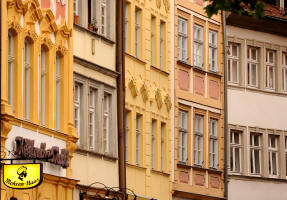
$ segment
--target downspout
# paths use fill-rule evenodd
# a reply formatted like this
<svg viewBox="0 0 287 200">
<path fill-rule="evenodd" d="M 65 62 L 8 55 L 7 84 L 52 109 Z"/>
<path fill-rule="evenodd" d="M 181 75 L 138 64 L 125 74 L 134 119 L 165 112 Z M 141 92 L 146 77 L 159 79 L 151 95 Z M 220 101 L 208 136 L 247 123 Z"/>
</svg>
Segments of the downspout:
<svg viewBox="0 0 287 200">
<path fill-rule="evenodd" d="M 125 192 L 126 184 L 126 174 L 125 151 L 125 73 L 124 40 L 124 12 L 125 0 L 119 0 L 121 1 L 116 1 L 116 70 L 120 74 L 117 80 L 117 117 L 118 125 L 117 123 L 118 129 L 118 152 L 119 182 L 119 187 L 121 191 Z"/>
<path fill-rule="evenodd" d="M 222 13 L 223 28 L 223 32 L 224 50 L 224 196 L 226 200 L 228 200 L 228 169 L 227 171 L 228 163 L 228 119 L 228 105 L 227 98 L 228 100 L 227 91 L 227 51 L 226 26 L 226 13 L 224 10 Z"/>
</svg>

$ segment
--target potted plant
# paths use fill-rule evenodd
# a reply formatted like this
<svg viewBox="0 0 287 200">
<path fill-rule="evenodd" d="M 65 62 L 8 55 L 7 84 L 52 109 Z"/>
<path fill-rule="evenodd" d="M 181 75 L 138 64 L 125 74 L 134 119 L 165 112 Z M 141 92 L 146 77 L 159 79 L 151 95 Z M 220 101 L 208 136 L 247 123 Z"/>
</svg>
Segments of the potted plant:
<svg viewBox="0 0 287 200">
<path fill-rule="evenodd" d="M 95 32 L 99 31 L 98 30 L 97 23 L 97 19 L 95 18 L 94 17 L 91 23 L 92 25 L 92 30 Z"/>
<path fill-rule="evenodd" d="M 79 23 L 79 15 L 74 15 L 74 23 L 77 24 Z"/>
<path fill-rule="evenodd" d="M 93 30 L 93 26 L 91 22 L 90 24 L 89 22 L 88 29 L 92 31 Z"/>
</svg>

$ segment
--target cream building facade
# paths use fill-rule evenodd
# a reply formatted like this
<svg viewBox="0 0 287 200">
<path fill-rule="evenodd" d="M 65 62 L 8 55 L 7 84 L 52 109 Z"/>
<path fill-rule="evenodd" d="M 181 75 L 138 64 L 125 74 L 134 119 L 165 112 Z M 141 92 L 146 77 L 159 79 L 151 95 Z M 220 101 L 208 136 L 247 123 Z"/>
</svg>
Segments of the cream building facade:
<svg viewBox="0 0 287 200">
<path fill-rule="evenodd" d="M 137 199 L 152 199 L 164 200 L 171 199 L 171 184 L 170 180 L 171 167 L 171 163 L 170 112 L 172 104 L 170 94 L 170 64 L 171 60 L 170 51 L 170 2 L 166 0 L 154 0 L 150 1 L 138 0 L 127 0 L 125 7 L 125 64 L 126 100 L 126 165 L 127 187 L 133 191 L 137 195 Z"/>
<path fill-rule="evenodd" d="M 77 182 L 72 176 L 71 160 L 76 147 L 77 136 L 74 130 L 73 119 L 73 84 L 72 80 L 73 74 L 73 60 L 72 56 L 73 42 L 72 31 L 73 17 L 73 6 L 72 1 L 56 0 L 52 1 L 40 0 L 29 0 L 25 1 L 17 0 L 6 0 L 1 2 L 1 87 L 1 157 L 12 158 L 32 158 L 24 154 L 15 156 L 15 152 L 17 138 L 23 139 L 25 148 L 32 144 L 32 147 L 47 150 L 54 149 L 54 156 L 60 155 L 65 157 L 65 164 L 61 166 L 50 162 L 43 163 L 44 181 L 38 188 L 27 190 L 17 190 L 5 187 L 1 182 L 1 199 L 9 199 L 13 197 L 17 199 L 46 199 L 67 200 L 73 198 L 73 190 Z"/>
<path fill-rule="evenodd" d="M 71 164 L 74 169 L 73 178 L 80 180 L 74 192 L 74 200 L 83 198 L 88 199 L 96 198 L 97 194 L 104 196 L 108 188 L 114 187 L 114 190 L 119 190 L 118 147 L 117 108 L 117 78 L 119 75 L 116 71 L 116 28 L 115 24 L 116 10 L 116 1 L 110 0 L 79 0 L 74 2 L 74 90 L 74 121 L 77 131 L 79 139 L 76 152 Z"/>
<path fill-rule="evenodd" d="M 286 178 L 287 156 L 287 139 L 286 112 L 287 108 L 286 97 L 287 88 L 286 49 L 287 42 L 286 37 L 286 18 L 281 13 L 279 8 L 285 8 L 281 0 L 281 4 L 267 5 L 265 18 L 257 21 L 248 17 L 241 17 L 234 15 L 227 16 L 227 37 L 229 50 L 228 55 L 228 116 L 229 144 L 228 169 L 229 173 L 228 194 L 228 199 L 232 200 L 247 199 L 259 199 L 263 200 L 272 199 L 286 199 L 287 194 L 285 190 L 287 182 Z"/>
</svg>

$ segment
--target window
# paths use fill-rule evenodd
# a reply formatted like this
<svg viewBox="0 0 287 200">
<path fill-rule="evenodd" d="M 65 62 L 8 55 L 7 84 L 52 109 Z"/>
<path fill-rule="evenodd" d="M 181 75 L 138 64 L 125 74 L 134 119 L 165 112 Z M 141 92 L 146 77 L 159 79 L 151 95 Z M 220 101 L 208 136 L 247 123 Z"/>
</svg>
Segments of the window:
<svg viewBox="0 0 287 200">
<path fill-rule="evenodd" d="M 214 119 L 210 119 L 210 138 L 209 145 L 210 149 L 209 151 L 210 156 L 209 154 L 210 161 L 210 168 L 215 168 L 215 170 L 218 166 L 218 120 Z"/>
<path fill-rule="evenodd" d="M 187 20 L 179 17 L 178 20 L 178 60 L 182 61 L 183 62 L 187 62 L 188 58 L 187 57 L 187 52 L 188 44 L 187 46 L 188 41 L 187 28 Z"/>
<path fill-rule="evenodd" d="M 125 2 L 125 39 L 124 37 L 125 41 L 125 52 L 128 52 L 128 22 L 129 24 L 128 16 L 129 12 L 128 14 L 129 11 L 128 6 L 129 6 L 127 2 Z"/>
<path fill-rule="evenodd" d="M 241 151 L 242 147 L 241 140 L 242 142 L 241 137 L 242 136 L 241 132 L 233 130 L 231 130 L 230 135 L 230 171 L 233 172 L 237 172 L 237 173 L 241 172 Z"/>
<path fill-rule="evenodd" d="M 142 116 L 138 114 L 136 116 L 136 164 L 139 165 L 140 163 L 140 145 L 141 129 L 141 120 Z"/>
<path fill-rule="evenodd" d="M 135 55 L 138 59 L 139 55 L 139 53 L 140 49 L 139 51 L 140 46 L 139 41 L 140 43 L 140 11 L 137 7 L 135 10 Z"/>
<path fill-rule="evenodd" d="M 269 175 L 271 176 L 275 176 L 275 178 L 278 174 L 278 137 L 274 135 L 269 135 L 268 140 L 268 144 L 269 162 Z"/>
<path fill-rule="evenodd" d="M 76 82 L 74 85 L 74 125 L 77 130 L 78 136 L 79 138 L 78 143 L 78 145 L 81 138 L 81 134 L 80 130 L 81 126 L 80 120 L 81 121 L 80 117 L 81 109 L 81 86 L 80 84 Z"/>
<path fill-rule="evenodd" d="M 210 30 L 209 33 L 209 61 L 210 71 L 216 72 L 218 71 L 217 62 L 217 32 L 215 31 Z"/>
<path fill-rule="evenodd" d="M 93 150 L 94 148 L 95 150 L 95 145 L 96 129 L 95 125 L 96 119 L 96 95 L 97 97 L 96 89 L 92 88 L 90 88 L 89 101 L 89 149 Z"/>
<path fill-rule="evenodd" d="M 110 128 L 111 112 L 111 95 L 107 93 L 105 93 L 104 98 L 104 130 L 103 134 L 104 144 L 104 152 L 107 153 L 109 152 L 110 136 L 111 132 Z"/>
<path fill-rule="evenodd" d="M 285 52 L 282 56 L 283 60 L 282 61 L 282 88 L 284 92 L 287 92 L 287 55 Z"/>
<path fill-rule="evenodd" d="M 238 84 L 239 82 L 239 45 L 237 44 L 231 43 L 229 44 L 228 57 L 228 80 L 229 82 Z"/>
<path fill-rule="evenodd" d="M 73 5 L 74 11 L 73 12 L 75 16 L 78 16 L 78 0 L 73 0 Z"/>
<path fill-rule="evenodd" d="M 250 86 L 257 87 L 258 85 L 258 53 L 258 49 L 254 47 L 250 47 L 250 45 L 247 49 L 247 57 L 248 61 L 247 66 L 247 76 L 248 85 Z"/>
<path fill-rule="evenodd" d="M 251 174 L 259 175 L 261 172 L 261 135 L 257 133 L 250 133 L 250 170 Z"/>
<path fill-rule="evenodd" d="M 196 67 L 203 68 L 203 27 L 195 24 L 194 27 L 194 64 Z"/>
<path fill-rule="evenodd" d="M 275 61 L 276 57 L 275 56 L 275 52 L 270 50 L 266 50 L 266 67 L 265 72 L 266 84 L 266 88 L 273 89 L 275 89 Z"/>
<path fill-rule="evenodd" d="M 161 171 L 164 171 L 164 160 L 165 152 L 164 154 L 165 150 L 165 146 L 164 148 L 165 144 L 165 130 L 166 126 L 165 123 L 161 123 Z"/>
<path fill-rule="evenodd" d="M 195 143 L 194 154 L 195 158 L 194 163 L 197 165 L 202 166 L 203 164 L 203 116 L 201 115 L 195 115 Z"/>
<path fill-rule="evenodd" d="M 60 57 L 57 53 L 56 58 L 56 121 L 55 119 L 56 123 L 56 130 L 59 130 L 60 128 L 60 61 L 61 63 L 60 58 Z"/>
<path fill-rule="evenodd" d="M 25 39 L 25 80 L 24 78 L 25 82 L 25 119 L 28 120 L 29 120 L 30 108 L 29 110 L 30 104 L 30 66 L 31 61 L 30 52 L 30 44 L 28 40 L 29 39 Z"/>
<path fill-rule="evenodd" d="M 155 52 L 154 47 L 155 33 L 154 34 L 155 28 L 155 17 L 153 16 L 151 16 L 151 65 L 155 66 L 153 65 L 155 64 L 154 61 L 155 63 L 154 58 L 155 58 L 154 54 Z"/>
<path fill-rule="evenodd" d="M 8 64 L 9 68 L 8 69 L 8 102 L 11 106 L 13 111 L 13 82 L 14 64 L 14 38 L 11 32 L 9 30 L 8 33 Z"/>
<path fill-rule="evenodd" d="M 107 9 L 106 0 L 101 0 L 101 34 L 105 36 L 106 34 L 107 22 L 106 24 L 107 18 Z"/>
<path fill-rule="evenodd" d="M 179 157 L 178 161 L 186 163 L 187 159 L 187 143 L 188 127 L 187 123 L 188 117 L 188 112 L 183 111 L 179 111 Z"/>
<path fill-rule="evenodd" d="M 45 91 L 45 87 L 46 83 L 45 85 L 46 73 L 45 69 L 46 61 L 46 51 L 44 47 L 42 45 L 41 52 L 41 67 L 40 71 L 41 75 L 41 106 L 41 124 L 44 125 L 45 125 L 45 97 L 46 99 Z"/>
<path fill-rule="evenodd" d="M 165 23 L 161 21 L 160 26 L 160 69 L 162 70 L 164 69 L 165 59 Z"/>
<path fill-rule="evenodd" d="M 152 120 L 152 169 L 156 168 L 155 167 L 155 156 L 156 140 L 156 120 Z"/>
<path fill-rule="evenodd" d="M 129 145 L 128 146 L 129 141 L 128 143 L 129 139 L 129 117 L 130 113 L 129 115 L 130 112 L 126 110 L 125 117 L 125 127 L 126 125 L 125 134 L 125 161 L 128 162 L 128 147 Z"/>
</svg>

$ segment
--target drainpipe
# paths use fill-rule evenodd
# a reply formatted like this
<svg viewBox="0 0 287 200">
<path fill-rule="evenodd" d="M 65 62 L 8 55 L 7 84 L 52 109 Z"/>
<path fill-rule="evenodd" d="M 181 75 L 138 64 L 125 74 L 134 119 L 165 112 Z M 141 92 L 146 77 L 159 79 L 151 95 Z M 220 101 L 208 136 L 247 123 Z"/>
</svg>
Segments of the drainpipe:
<svg viewBox="0 0 287 200">
<path fill-rule="evenodd" d="M 222 13 L 223 28 L 223 32 L 224 50 L 224 196 L 226 200 L 228 200 L 228 169 L 227 171 L 228 162 L 227 164 L 228 158 L 228 105 L 227 98 L 228 100 L 227 93 L 227 49 L 226 30 L 226 13 L 224 10 Z"/>
<path fill-rule="evenodd" d="M 119 173 L 119 187 L 121 191 L 125 192 L 126 184 L 126 174 L 125 151 L 125 62 L 124 51 L 125 53 L 124 38 L 124 12 L 125 0 L 119 0 L 121 1 L 116 1 L 116 70 L 120 74 L 117 80 L 117 104 L 118 138 L 118 155 L 119 161 L 118 159 Z"/>
</svg>

